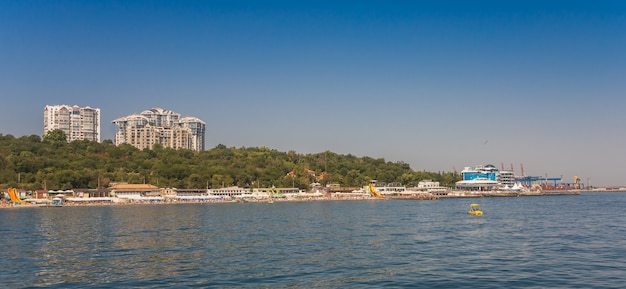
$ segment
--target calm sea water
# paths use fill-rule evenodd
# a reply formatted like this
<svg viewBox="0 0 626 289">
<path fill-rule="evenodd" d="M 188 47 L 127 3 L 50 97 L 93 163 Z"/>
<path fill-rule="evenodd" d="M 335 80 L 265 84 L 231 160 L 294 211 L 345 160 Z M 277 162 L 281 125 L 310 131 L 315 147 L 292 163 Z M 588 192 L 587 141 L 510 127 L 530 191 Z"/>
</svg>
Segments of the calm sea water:
<svg viewBox="0 0 626 289">
<path fill-rule="evenodd" d="M 578 196 L 459 199 L 431 201 L 388 200 L 354 201 L 198 204 L 0 209 L 0 288 L 48 287 L 67 288 L 103 287 L 161 288 L 165 287 L 340 288 L 388 287 L 431 288 L 623 288 L 626 284 L 626 193 L 584 193 Z M 482 217 L 470 216 L 467 212 L 469 202 L 480 202 L 485 213 Z"/>
</svg>

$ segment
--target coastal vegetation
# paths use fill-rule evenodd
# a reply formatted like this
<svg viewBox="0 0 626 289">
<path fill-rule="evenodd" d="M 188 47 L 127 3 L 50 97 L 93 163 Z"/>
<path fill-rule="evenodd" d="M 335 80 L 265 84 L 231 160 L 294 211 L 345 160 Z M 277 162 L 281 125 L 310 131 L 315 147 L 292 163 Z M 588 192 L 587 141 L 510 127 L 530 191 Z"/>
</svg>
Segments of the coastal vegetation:
<svg viewBox="0 0 626 289">
<path fill-rule="evenodd" d="M 116 147 L 110 139 L 101 142 L 89 141 L 75 141 L 68 143 L 62 130 L 53 130 L 42 138 L 36 135 L 18 137 L 0 134 L 0 188 L 16 187 L 28 190 L 62 190 L 76 188 L 104 188 L 114 182 L 147 183 L 161 187 L 190 188 L 217 188 L 225 186 L 254 187 L 297 187 L 306 190 L 314 181 L 323 185 L 332 183 L 350 187 L 360 187 L 375 179 L 382 183 L 400 183 L 407 186 L 416 186 L 419 181 L 428 179 L 440 182 L 442 186 L 452 186 L 460 177 L 453 172 L 413 171 L 407 163 L 386 161 L 382 158 L 360 157 L 339 154 L 328 151 L 312 154 L 301 154 L 294 151 L 282 152 L 265 147 L 227 147 L 221 144 L 206 151 L 178 150 L 156 145 L 151 149 L 140 150 L 124 143 Z"/>
</svg>

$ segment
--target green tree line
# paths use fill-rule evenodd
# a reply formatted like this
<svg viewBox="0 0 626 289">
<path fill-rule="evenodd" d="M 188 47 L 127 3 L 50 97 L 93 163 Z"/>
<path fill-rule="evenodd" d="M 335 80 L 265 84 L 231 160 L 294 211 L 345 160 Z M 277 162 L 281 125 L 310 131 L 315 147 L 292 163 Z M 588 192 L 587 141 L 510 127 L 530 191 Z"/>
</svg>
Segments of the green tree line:
<svg viewBox="0 0 626 289">
<path fill-rule="evenodd" d="M 53 130 L 42 138 L 37 135 L 17 137 L 0 134 L 0 188 L 15 187 L 30 190 L 44 189 L 51 190 L 61 190 L 77 188 L 105 188 L 112 183 L 119 182 L 152 184 L 160 187 L 181 188 L 218 188 L 224 186 L 257 187 L 296 187 L 307 190 L 313 181 L 323 184 L 336 183 L 342 186 L 360 187 L 374 180 L 383 183 L 400 183 L 407 186 L 416 186 L 419 181 L 427 179 L 438 181 L 444 186 L 451 186 L 459 180 L 456 174 L 448 172 L 436 172 L 414 171 L 404 162 L 387 162 L 382 158 L 360 157 L 339 154 L 328 151 L 312 154 L 299 154 L 294 151 L 282 152 L 265 147 L 227 147 L 221 144 L 209 150 L 199 151 L 166 148 L 157 144 L 151 149 L 140 150 L 128 144 L 114 145 L 110 139 L 100 143 L 93 141 L 75 141 L 68 143 L 62 130 Z"/>
</svg>

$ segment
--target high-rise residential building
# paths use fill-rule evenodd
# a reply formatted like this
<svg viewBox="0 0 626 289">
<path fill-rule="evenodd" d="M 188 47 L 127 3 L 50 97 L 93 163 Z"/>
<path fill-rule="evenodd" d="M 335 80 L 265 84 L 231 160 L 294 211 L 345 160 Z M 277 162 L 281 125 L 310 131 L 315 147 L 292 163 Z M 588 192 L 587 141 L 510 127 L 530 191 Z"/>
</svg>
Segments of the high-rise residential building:
<svg viewBox="0 0 626 289">
<path fill-rule="evenodd" d="M 126 143 L 141 149 L 152 149 L 154 144 L 159 144 L 165 147 L 198 150 L 204 150 L 205 146 L 205 122 L 195 117 L 190 116 L 181 118 L 180 114 L 157 107 L 138 113 L 118 118 L 112 121 L 120 128 L 115 135 L 115 145 Z"/>
<path fill-rule="evenodd" d="M 183 128 L 187 128 L 191 130 L 191 145 L 192 149 L 197 150 L 205 150 L 205 130 L 206 124 L 201 119 L 194 117 L 188 116 L 180 119 L 179 123 Z"/>
<path fill-rule="evenodd" d="M 68 142 L 76 140 L 88 140 L 100 142 L 100 108 L 83 107 L 66 105 L 46 105 L 44 109 L 44 136 L 51 130 L 59 129 L 65 132 Z"/>
</svg>

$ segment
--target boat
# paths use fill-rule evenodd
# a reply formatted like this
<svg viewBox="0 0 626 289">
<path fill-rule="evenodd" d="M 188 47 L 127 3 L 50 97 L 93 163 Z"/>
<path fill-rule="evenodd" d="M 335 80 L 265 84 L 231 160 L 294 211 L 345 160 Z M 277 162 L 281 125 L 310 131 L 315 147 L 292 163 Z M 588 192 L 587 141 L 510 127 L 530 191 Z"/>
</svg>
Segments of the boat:
<svg viewBox="0 0 626 289">
<path fill-rule="evenodd" d="M 470 209 L 468 211 L 469 214 L 478 216 L 482 216 L 483 214 L 483 213 L 481 209 L 479 209 L 480 204 L 479 204 L 474 203 L 470 204 Z"/>
</svg>

